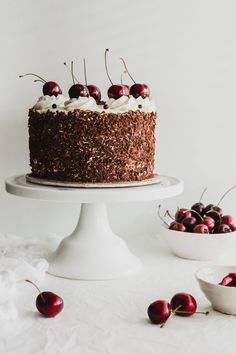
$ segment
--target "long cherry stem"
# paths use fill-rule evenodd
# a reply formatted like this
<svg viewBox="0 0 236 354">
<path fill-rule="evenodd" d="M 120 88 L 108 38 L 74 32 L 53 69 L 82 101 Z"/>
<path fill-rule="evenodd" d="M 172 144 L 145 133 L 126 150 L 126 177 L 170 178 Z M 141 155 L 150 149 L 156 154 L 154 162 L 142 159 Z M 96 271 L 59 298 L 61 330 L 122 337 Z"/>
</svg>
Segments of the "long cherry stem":
<svg viewBox="0 0 236 354">
<path fill-rule="evenodd" d="M 31 73 L 26 73 L 28 74 L 20 75 L 19 74 L 19 78 L 22 78 L 26 76 L 34 76 L 41 80 L 43 83 L 47 83 L 45 82 L 47 81 L 38 75 Z"/>
<path fill-rule="evenodd" d="M 64 62 L 64 64 L 67 69 L 71 75 L 72 77 L 73 84 L 75 84 L 75 79 L 79 84 L 79 81 L 75 75 L 74 76 L 73 67 L 73 61 L 71 61 L 71 67 L 70 69 L 66 62 Z"/>
<path fill-rule="evenodd" d="M 232 191 L 236 186 L 235 184 L 234 186 L 233 186 L 225 192 L 219 201 L 217 205 L 218 207 L 219 205 L 228 193 Z"/>
<path fill-rule="evenodd" d="M 41 292 L 38 286 L 30 280 L 26 279 L 25 281 L 30 283 L 38 290 L 41 297 L 44 302 L 46 302 L 46 301 Z"/>
<path fill-rule="evenodd" d="M 84 73 L 85 83 L 87 87 L 87 77 L 86 64 L 85 57 L 83 60 Z"/>
<path fill-rule="evenodd" d="M 163 328 L 169 319 L 174 315 L 175 315 L 178 310 L 182 305 L 179 305 L 176 309 L 172 310 L 170 315 L 166 320 L 165 322 L 161 324 L 160 328 Z"/>
<path fill-rule="evenodd" d="M 177 313 L 184 314 L 194 314 L 191 312 L 187 311 L 175 310 L 175 313 L 179 314 Z M 193 313 L 199 314 L 203 314 L 207 316 L 210 312 L 209 311 L 203 312 L 205 311 L 197 311 Z"/>
<path fill-rule="evenodd" d="M 40 79 L 36 79 L 36 80 L 33 81 L 35 82 L 37 82 L 46 83 Z"/>
<path fill-rule="evenodd" d="M 165 210 L 167 211 L 165 212 L 164 217 L 167 215 L 173 220 L 175 221 L 175 218 L 170 214 L 169 210 Z"/>
<path fill-rule="evenodd" d="M 109 74 L 107 64 L 107 53 L 109 50 L 109 49 L 108 47 L 105 51 L 105 65 L 106 73 L 108 77 L 108 78 L 112 85 L 113 85 L 113 83 Z"/>
<path fill-rule="evenodd" d="M 199 204 L 201 202 L 203 197 L 207 190 L 207 187 L 205 187 L 200 197 Z"/>
<path fill-rule="evenodd" d="M 120 60 L 122 61 L 127 72 L 127 73 L 131 79 L 134 83 L 135 84 L 137 83 L 135 81 L 129 72 L 126 64 L 124 59 L 121 57 Z"/>
<path fill-rule="evenodd" d="M 122 72 L 120 77 L 121 85 L 123 85 L 123 75 L 127 73 L 126 69 L 125 71 Z"/>
<path fill-rule="evenodd" d="M 162 222 L 169 228 L 169 225 L 168 224 L 161 215 L 160 213 L 161 205 L 159 205 L 158 208 L 158 215 Z"/>
</svg>

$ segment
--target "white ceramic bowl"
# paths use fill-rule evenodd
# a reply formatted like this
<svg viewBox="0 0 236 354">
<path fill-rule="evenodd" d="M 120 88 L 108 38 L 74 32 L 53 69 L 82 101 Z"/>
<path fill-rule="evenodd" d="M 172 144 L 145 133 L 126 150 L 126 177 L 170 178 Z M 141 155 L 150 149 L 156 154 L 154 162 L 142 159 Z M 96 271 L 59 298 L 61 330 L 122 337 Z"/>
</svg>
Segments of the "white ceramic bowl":
<svg viewBox="0 0 236 354">
<path fill-rule="evenodd" d="M 211 266 L 209 267 L 205 267 L 198 270 L 195 275 L 201 289 L 205 295 L 212 305 L 213 308 L 218 311 L 223 313 L 232 315 L 236 315 L 236 287 L 230 287 L 218 285 L 218 284 L 227 274 L 232 272 L 236 274 L 236 266 Z"/>
<path fill-rule="evenodd" d="M 166 226 L 162 225 L 162 233 L 169 247 L 174 254 L 179 257 L 187 259 L 196 260 L 204 260 L 204 261 L 217 259 L 223 254 L 227 252 L 232 244 L 236 238 L 236 231 L 234 232 L 222 234 L 203 234 L 184 232 L 169 230 Z"/>
</svg>

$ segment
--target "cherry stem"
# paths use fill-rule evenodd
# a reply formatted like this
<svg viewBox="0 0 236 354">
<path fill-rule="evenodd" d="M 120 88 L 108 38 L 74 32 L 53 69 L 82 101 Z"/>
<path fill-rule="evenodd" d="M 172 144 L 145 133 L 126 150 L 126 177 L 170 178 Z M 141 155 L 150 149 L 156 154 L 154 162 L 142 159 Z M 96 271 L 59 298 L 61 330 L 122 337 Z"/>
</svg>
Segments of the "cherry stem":
<svg viewBox="0 0 236 354">
<path fill-rule="evenodd" d="M 207 187 L 205 187 L 200 197 L 199 204 L 201 202 L 203 197 L 207 190 Z"/>
<path fill-rule="evenodd" d="M 167 211 L 165 212 L 164 217 L 167 215 L 173 220 L 175 221 L 175 218 L 170 214 L 169 210 L 165 210 Z"/>
<path fill-rule="evenodd" d="M 31 73 L 26 73 L 28 74 L 20 75 L 19 74 L 19 78 L 22 78 L 26 76 L 34 76 L 41 80 L 43 83 L 46 83 L 46 80 L 39 76 L 35 74 Z"/>
<path fill-rule="evenodd" d="M 37 80 L 34 80 L 34 82 L 38 82 L 45 83 L 45 82 L 39 79 L 35 79 Z"/>
<path fill-rule="evenodd" d="M 179 313 L 182 314 L 180 313 L 185 314 L 193 314 L 192 312 L 188 311 L 175 310 L 175 313 Z M 205 311 L 198 311 L 194 312 L 194 313 L 199 314 L 203 314 L 207 316 L 210 312 L 209 311 L 203 312 Z"/>
<path fill-rule="evenodd" d="M 128 73 L 127 72 L 126 70 L 122 72 L 120 77 L 121 85 L 123 85 L 123 75 Z"/>
<path fill-rule="evenodd" d="M 105 51 L 105 65 L 106 73 L 108 77 L 108 78 L 112 85 L 113 85 L 113 83 L 110 76 L 108 72 L 107 61 L 107 52 L 109 51 L 108 47 Z"/>
<path fill-rule="evenodd" d="M 129 72 L 126 64 L 124 59 L 121 57 L 120 59 L 123 63 L 128 75 L 129 75 L 130 79 L 134 82 L 135 85 L 136 83 L 135 81 Z"/>
<path fill-rule="evenodd" d="M 175 315 L 175 314 L 177 311 L 182 305 L 179 305 L 176 309 L 172 310 L 170 315 L 166 320 L 165 322 L 161 324 L 160 328 L 163 328 L 169 319 L 174 315 Z"/>
<path fill-rule="evenodd" d="M 235 184 L 234 186 L 233 186 L 225 192 L 219 201 L 217 205 L 218 207 L 219 205 L 228 193 L 232 191 L 236 186 Z"/>
<path fill-rule="evenodd" d="M 73 84 L 75 84 L 75 79 L 79 84 L 79 80 L 75 76 L 73 72 L 73 60 L 71 63 L 71 67 L 70 69 L 66 62 L 64 62 L 64 64 L 67 69 L 70 73 L 72 77 Z"/>
<path fill-rule="evenodd" d="M 44 302 L 46 302 L 46 301 L 41 292 L 39 288 L 35 283 L 30 280 L 26 279 L 25 281 L 30 283 L 38 290 L 41 297 Z"/>
<path fill-rule="evenodd" d="M 190 209 L 191 212 L 196 214 L 201 220 L 202 221 L 204 221 L 203 217 L 196 211 L 192 209 Z"/>
<path fill-rule="evenodd" d="M 160 213 L 161 205 L 159 205 L 158 208 L 158 215 L 162 222 L 169 228 L 169 225 L 164 219 L 161 215 Z"/>
<path fill-rule="evenodd" d="M 87 77 L 86 64 L 85 57 L 83 60 L 84 73 L 85 83 L 87 87 Z"/>
</svg>

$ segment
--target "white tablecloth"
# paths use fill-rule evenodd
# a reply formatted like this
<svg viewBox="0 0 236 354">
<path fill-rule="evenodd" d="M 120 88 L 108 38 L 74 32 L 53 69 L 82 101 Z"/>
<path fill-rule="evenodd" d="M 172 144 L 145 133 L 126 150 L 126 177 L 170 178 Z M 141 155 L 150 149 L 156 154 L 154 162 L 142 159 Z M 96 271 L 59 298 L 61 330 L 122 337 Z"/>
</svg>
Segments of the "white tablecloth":
<svg viewBox="0 0 236 354">
<path fill-rule="evenodd" d="M 209 316 L 195 314 L 189 318 L 173 317 L 162 330 L 156 325 L 152 325 L 147 319 L 147 308 L 150 303 L 158 299 L 170 299 L 176 292 L 189 292 L 197 299 L 199 309 L 205 309 L 209 307 L 209 303 L 201 292 L 194 277 L 195 270 L 207 263 L 179 259 L 170 254 L 160 236 L 155 237 L 144 235 L 137 238 L 128 239 L 128 243 L 131 250 L 140 257 L 144 265 L 144 271 L 134 276 L 110 281 L 73 281 L 46 275 L 44 282 L 41 284 L 42 290 L 49 290 L 59 294 L 64 299 L 65 305 L 63 312 L 54 318 L 43 318 L 37 311 L 35 307 L 36 289 L 26 282 L 20 282 L 17 286 L 17 299 L 18 317 L 14 320 L 0 321 L 0 353 L 9 354 L 69 354 L 155 354 L 159 353 L 192 354 L 230 354 L 235 352 L 236 317 L 225 315 L 212 311 Z M 228 263 L 233 265 L 233 252 Z M 221 263 L 227 263 L 225 259 Z"/>
</svg>

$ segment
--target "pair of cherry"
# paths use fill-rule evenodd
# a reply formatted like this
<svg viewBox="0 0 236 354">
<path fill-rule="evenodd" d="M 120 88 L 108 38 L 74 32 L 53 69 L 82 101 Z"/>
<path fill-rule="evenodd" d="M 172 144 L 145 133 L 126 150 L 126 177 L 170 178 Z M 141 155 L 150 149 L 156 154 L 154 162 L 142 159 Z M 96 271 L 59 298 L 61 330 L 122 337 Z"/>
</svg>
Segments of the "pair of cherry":
<svg viewBox="0 0 236 354">
<path fill-rule="evenodd" d="M 203 312 L 197 311 L 197 303 L 195 299 L 191 294 L 183 293 L 176 293 L 172 298 L 170 302 L 163 300 L 158 300 L 150 304 L 147 311 L 150 321 L 154 324 L 160 324 L 162 329 L 166 322 L 172 315 L 176 315 L 185 317 L 190 316 L 196 313 L 208 315 L 210 312 Z"/>
<path fill-rule="evenodd" d="M 149 97 L 150 91 L 146 84 L 139 84 L 135 82 L 133 78 L 130 74 L 128 70 L 125 62 L 123 58 L 120 58 L 122 61 L 129 76 L 134 83 L 132 86 L 122 84 L 114 85 L 109 74 L 107 66 L 107 53 L 110 49 L 106 49 L 105 54 L 105 67 L 108 78 L 111 83 L 111 85 L 107 92 L 109 98 L 117 99 L 123 96 L 127 96 L 131 95 L 137 99 L 140 95 L 142 98 Z M 93 97 L 98 104 L 101 100 L 101 92 L 99 88 L 95 85 L 88 85 L 87 82 L 86 64 L 84 58 L 84 67 L 85 85 L 81 84 L 74 74 L 73 69 L 73 62 L 71 62 L 71 67 L 69 70 L 72 76 L 73 85 L 71 87 L 68 92 L 70 98 L 89 97 L 89 96 Z M 43 83 L 43 95 L 56 96 L 63 93 L 60 87 L 55 81 L 47 81 L 41 77 L 35 74 L 29 73 L 24 75 L 19 75 L 22 77 L 30 75 L 37 77 L 36 82 L 38 81 Z M 64 65 L 68 68 L 67 64 L 65 62 Z"/>
</svg>

